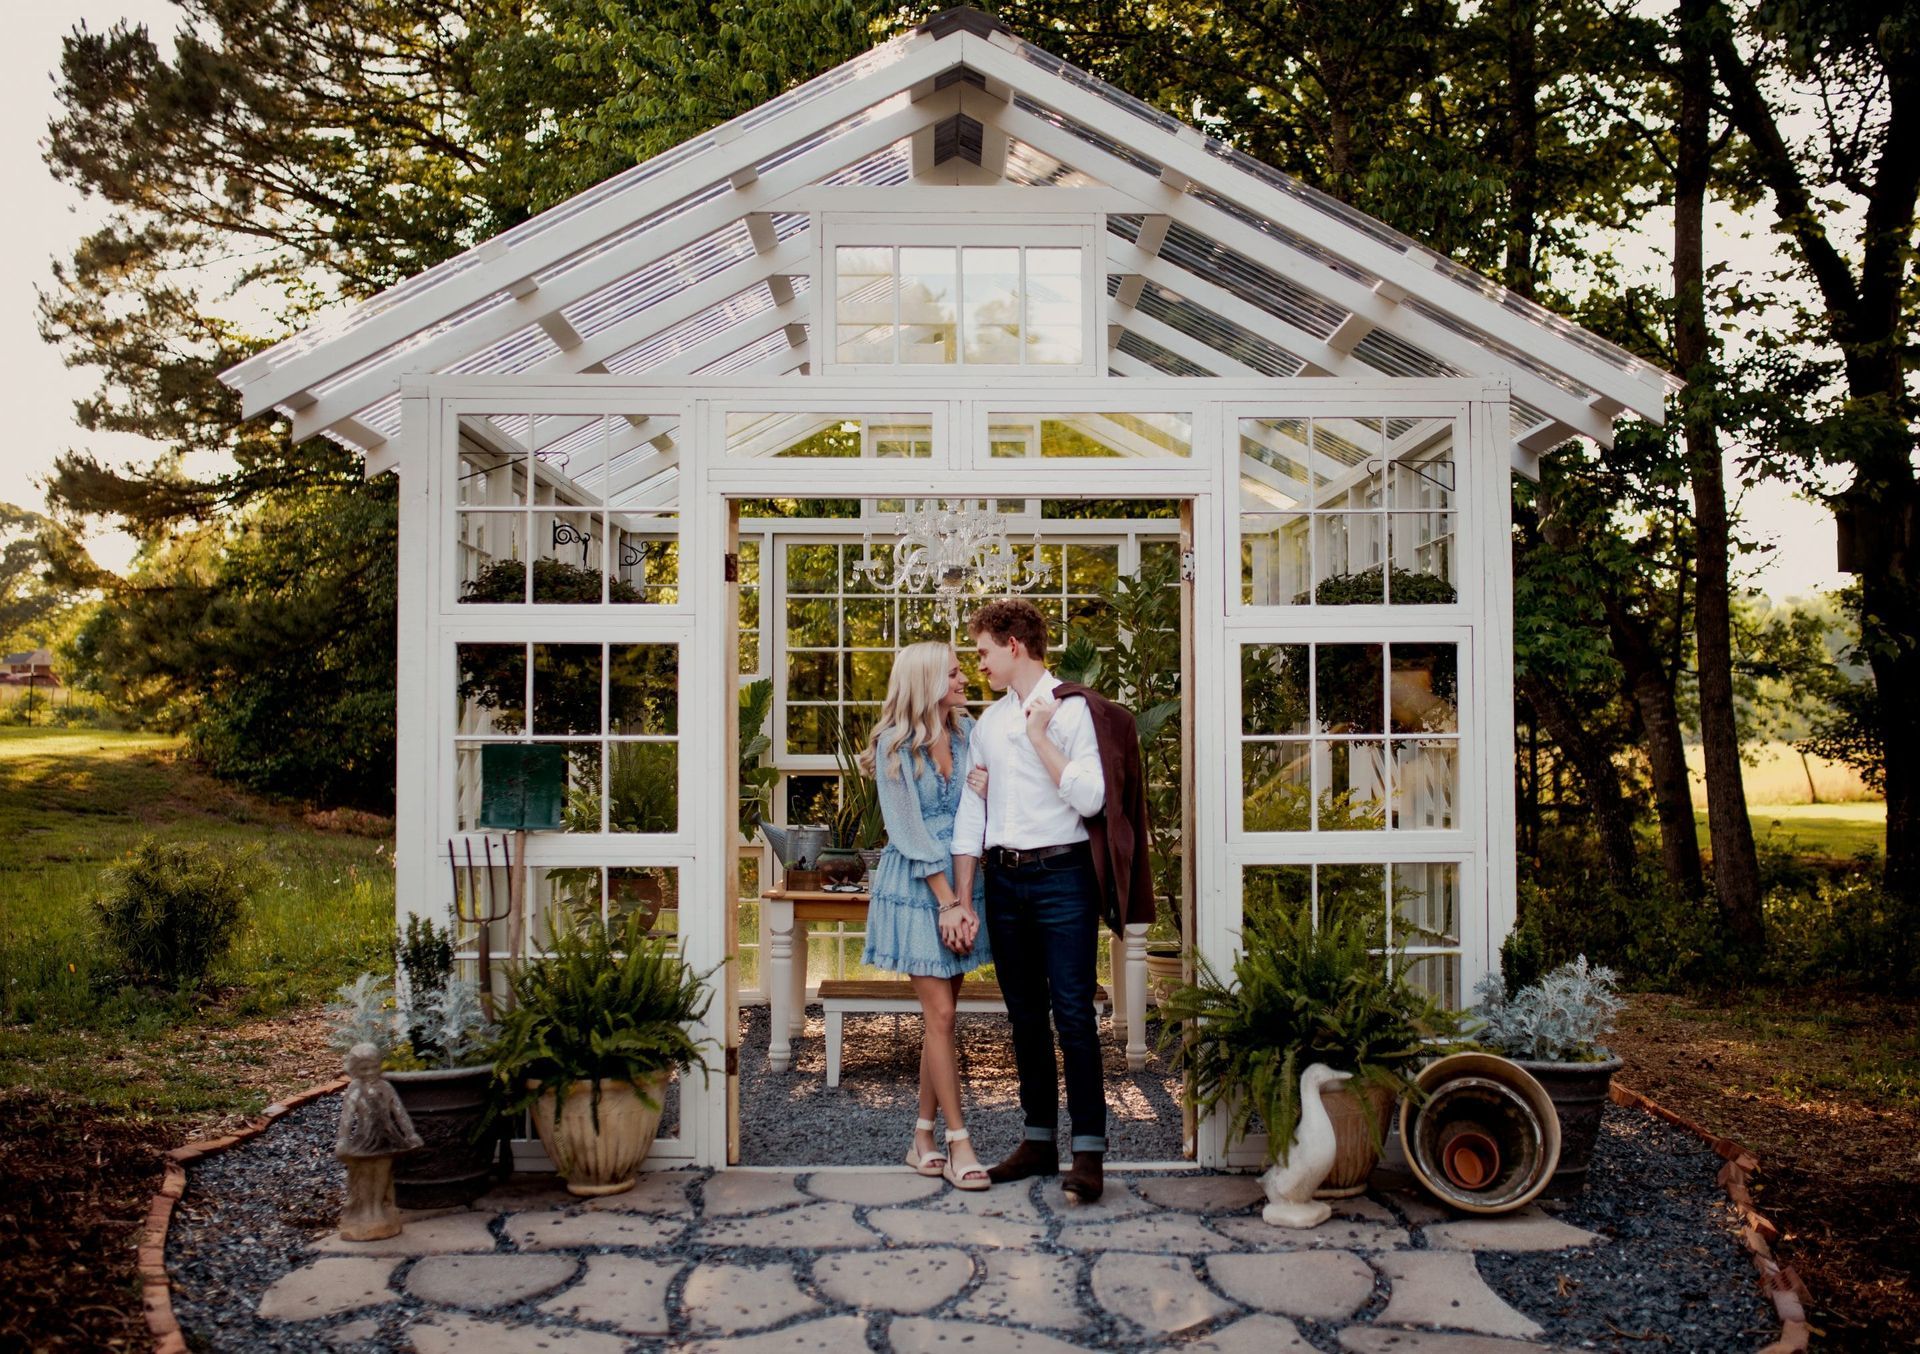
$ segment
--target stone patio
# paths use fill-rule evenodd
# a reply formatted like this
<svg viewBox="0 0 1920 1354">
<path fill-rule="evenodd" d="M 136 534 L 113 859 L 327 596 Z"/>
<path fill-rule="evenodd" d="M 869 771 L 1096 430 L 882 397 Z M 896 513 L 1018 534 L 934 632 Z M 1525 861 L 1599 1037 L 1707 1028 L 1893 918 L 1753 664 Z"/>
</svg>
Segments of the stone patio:
<svg viewBox="0 0 1920 1354">
<path fill-rule="evenodd" d="M 589 1202 L 572 1199 L 549 1176 L 518 1179 L 465 1210 L 411 1216 L 401 1237 L 360 1246 L 319 1234 L 303 1262 L 260 1294 L 256 1314 L 291 1346 L 314 1341 L 337 1349 L 598 1354 L 665 1348 L 710 1351 L 874 1350 L 1030 1354 L 1086 1349 L 1231 1351 L 1346 1350 L 1362 1354 L 1516 1354 L 1543 1349 L 1540 1324 L 1499 1298 L 1477 1271 L 1478 1251 L 1605 1246 L 1606 1240 L 1532 1209 L 1508 1219 L 1472 1223 L 1442 1217 L 1416 1197 L 1391 1194 L 1345 1201 L 1325 1227 L 1301 1234 L 1262 1223 L 1255 1181 L 1240 1175 L 1115 1174 L 1097 1206 L 1070 1206 L 1053 1180 L 964 1194 L 902 1171 L 650 1173 L 632 1193 Z"/>
</svg>

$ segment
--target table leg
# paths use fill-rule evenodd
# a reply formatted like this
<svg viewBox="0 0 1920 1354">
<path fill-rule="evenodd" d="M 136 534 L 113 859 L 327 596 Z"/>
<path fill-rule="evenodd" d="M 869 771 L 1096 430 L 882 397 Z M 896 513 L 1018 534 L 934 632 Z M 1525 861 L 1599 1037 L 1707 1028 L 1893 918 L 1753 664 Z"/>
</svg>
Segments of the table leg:
<svg viewBox="0 0 1920 1354">
<path fill-rule="evenodd" d="M 793 926 L 792 993 L 790 1011 L 790 1037 L 797 1038 L 803 1036 L 805 1028 L 809 954 L 809 927 L 807 922 L 796 921 Z"/>
<path fill-rule="evenodd" d="M 1125 927 L 1126 1013 L 1127 1035 L 1126 1060 L 1129 1071 L 1137 1071 L 1146 1067 L 1147 1049 L 1145 1039 L 1145 1007 L 1147 991 L 1146 952 L 1147 924 L 1130 924 Z"/>
<path fill-rule="evenodd" d="M 792 902 L 765 900 L 763 906 L 768 925 L 770 952 L 763 981 L 770 1005 L 770 1033 L 769 1066 L 773 1072 L 787 1071 L 791 1063 L 792 983 L 791 979 L 794 921 Z"/>
<path fill-rule="evenodd" d="M 1126 977 L 1125 948 L 1123 936 L 1109 933 L 1110 962 L 1109 1011 L 1110 1031 L 1115 1039 L 1124 1043 L 1127 982 Z"/>
</svg>

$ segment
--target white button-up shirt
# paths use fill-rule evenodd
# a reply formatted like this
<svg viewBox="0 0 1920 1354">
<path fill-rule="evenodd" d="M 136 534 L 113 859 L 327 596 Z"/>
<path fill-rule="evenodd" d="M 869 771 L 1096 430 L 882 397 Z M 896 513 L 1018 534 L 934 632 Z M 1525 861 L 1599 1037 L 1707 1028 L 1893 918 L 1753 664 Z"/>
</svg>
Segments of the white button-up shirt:
<svg viewBox="0 0 1920 1354">
<path fill-rule="evenodd" d="M 956 814 L 952 850 L 955 855 L 982 856 L 985 848 L 999 846 L 1021 851 L 1088 840 L 1084 818 L 1099 813 L 1104 805 L 1105 786 L 1096 737 L 1087 703 L 1076 698 L 1062 702 L 1049 722 L 1046 734 L 1069 760 L 1057 787 L 1025 730 L 1027 709 L 1042 694 L 1051 694 L 1061 683 L 1050 673 L 1043 673 L 1023 703 L 1011 689 L 981 714 L 972 731 L 970 742 L 972 765 L 988 770 L 988 790 L 985 799 L 969 787 L 963 794 Z"/>
</svg>

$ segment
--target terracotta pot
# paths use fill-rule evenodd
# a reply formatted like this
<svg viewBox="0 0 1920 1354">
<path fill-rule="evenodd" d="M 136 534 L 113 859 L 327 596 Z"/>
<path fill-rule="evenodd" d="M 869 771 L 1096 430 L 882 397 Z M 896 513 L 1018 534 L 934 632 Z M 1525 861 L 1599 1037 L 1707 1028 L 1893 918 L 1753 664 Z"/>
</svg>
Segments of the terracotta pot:
<svg viewBox="0 0 1920 1354">
<path fill-rule="evenodd" d="M 1354 1197 L 1365 1191 L 1368 1179 L 1378 1162 L 1379 1152 L 1374 1145 L 1360 1097 L 1346 1087 L 1322 1090 L 1322 1099 L 1332 1121 L 1336 1144 L 1334 1166 L 1313 1197 L 1322 1199 Z M 1383 1136 L 1396 1098 L 1391 1088 L 1366 1088 L 1364 1093 L 1372 1109 L 1372 1122 Z"/>
<path fill-rule="evenodd" d="M 634 1186 L 639 1168 L 654 1141 L 662 1115 L 668 1075 L 664 1070 L 645 1082 L 644 1090 L 654 1103 L 650 1108 L 630 1081 L 601 1081 L 597 1129 L 594 1120 L 591 1082 L 577 1082 L 570 1088 L 564 1112 L 556 1114 L 556 1092 L 546 1090 L 534 1103 L 532 1115 L 538 1138 L 572 1194 L 591 1197 L 621 1193 Z"/>
<path fill-rule="evenodd" d="M 1404 1101 L 1399 1114 L 1400 1142 L 1413 1176 L 1439 1200 L 1457 1210 L 1478 1216 L 1514 1212 L 1532 1202 L 1546 1187 L 1562 1154 L 1558 1114 L 1545 1088 L 1521 1066 L 1491 1053 L 1465 1052 L 1442 1057 L 1422 1069 L 1415 1083 L 1426 1099 Z"/>
<path fill-rule="evenodd" d="M 1560 1121 L 1561 1145 L 1559 1164 L 1543 1196 L 1557 1198 L 1573 1196 L 1584 1190 L 1589 1166 L 1613 1076 L 1624 1064 L 1617 1056 L 1602 1063 L 1569 1063 L 1514 1060 L 1540 1083 L 1553 1102 Z"/>
<path fill-rule="evenodd" d="M 394 1188 L 397 1205 L 409 1209 L 464 1206 L 483 1194 L 492 1184 L 500 1139 L 497 1131 L 481 1135 L 480 1129 L 489 1105 L 493 1066 L 488 1064 L 451 1069 L 389 1072 L 385 1074 L 421 1138 L 422 1147 L 394 1159 Z"/>
</svg>

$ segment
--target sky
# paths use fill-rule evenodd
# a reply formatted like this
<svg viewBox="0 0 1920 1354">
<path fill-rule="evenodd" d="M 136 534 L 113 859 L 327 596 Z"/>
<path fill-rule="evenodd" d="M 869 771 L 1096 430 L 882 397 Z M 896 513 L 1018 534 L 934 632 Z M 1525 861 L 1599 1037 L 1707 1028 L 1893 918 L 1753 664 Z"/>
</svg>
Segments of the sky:
<svg viewBox="0 0 1920 1354">
<path fill-rule="evenodd" d="M 177 10 L 163 0 L 9 0 L 8 40 L 0 46 L 0 183 L 6 206 L 0 213 L 0 372 L 4 372 L 13 434 L 0 457 L 0 500 L 35 509 L 44 505 L 39 483 L 63 450 L 87 450 L 112 463 L 150 459 L 156 448 L 136 438 L 88 433 L 74 422 L 73 403 L 93 390 L 91 373 L 69 370 L 37 333 L 35 290 L 48 284 L 50 267 L 98 217 L 99 208 L 53 180 L 42 161 L 40 143 L 57 108 L 51 76 L 58 66 L 61 38 L 79 23 L 103 30 L 119 19 L 144 22 L 164 44 L 176 26 Z M 1778 600 L 1840 586 L 1847 578 L 1835 570 L 1835 531 L 1830 514 L 1772 483 L 1743 490 L 1740 507 L 1751 532 L 1768 546 L 1748 582 Z M 1734 221 L 1719 236 L 1720 251 L 1742 266 L 1764 267 L 1768 245 L 1763 222 L 1751 225 Z M 89 542 L 101 563 L 120 568 L 131 553 L 131 541 L 109 532 Z M 1659 241 L 1646 240 L 1643 256 L 1653 267 Z"/>
</svg>

